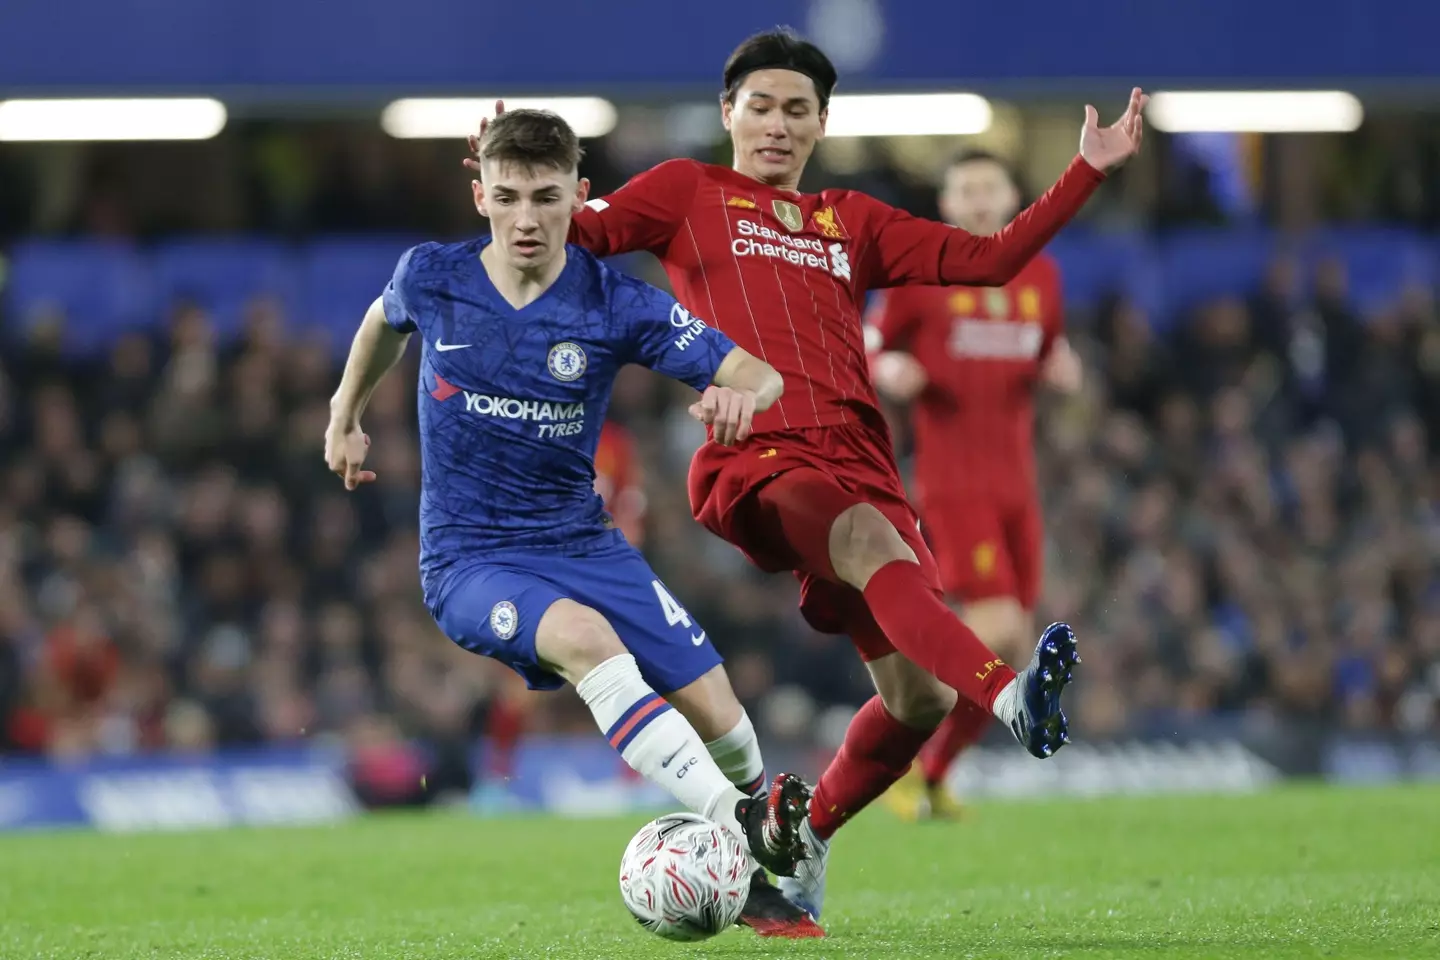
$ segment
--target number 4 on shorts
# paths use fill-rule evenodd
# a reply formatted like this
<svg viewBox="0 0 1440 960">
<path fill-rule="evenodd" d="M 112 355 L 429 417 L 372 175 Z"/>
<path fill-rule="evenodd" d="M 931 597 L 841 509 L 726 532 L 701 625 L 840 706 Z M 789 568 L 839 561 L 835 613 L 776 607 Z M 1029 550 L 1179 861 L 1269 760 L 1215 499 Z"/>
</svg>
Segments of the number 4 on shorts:
<svg viewBox="0 0 1440 960">
<path fill-rule="evenodd" d="M 691 618 L 685 610 L 668 591 L 658 579 L 651 582 L 667 621 L 667 625 L 672 626 L 679 624 L 688 629 L 692 624 Z"/>
</svg>

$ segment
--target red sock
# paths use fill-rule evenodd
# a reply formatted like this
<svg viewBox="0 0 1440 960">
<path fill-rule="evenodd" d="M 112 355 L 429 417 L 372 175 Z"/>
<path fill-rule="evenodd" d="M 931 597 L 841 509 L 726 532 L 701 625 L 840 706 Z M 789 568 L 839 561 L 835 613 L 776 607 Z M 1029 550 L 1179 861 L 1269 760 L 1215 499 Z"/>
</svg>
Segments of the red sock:
<svg viewBox="0 0 1440 960">
<path fill-rule="evenodd" d="M 991 713 L 966 699 L 961 698 L 923 748 L 920 757 L 924 777 L 929 786 L 941 783 L 958 755 L 979 740 L 992 720 Z"/>
<path fill-rule="evenodd" d="M 990 710 L 997 695 L 1015 676 L 1015 672 L 945 605 L 926 581 L 918 563 L 906 560 L 895 560 L 882 567 L 872 575 L 864 590 L 864 597 L 874 618 L 894 647 L 915 663 L 955 690 L 963 697 Z"/>
<path fill-rule="evenodd" d="M 886 710 L 880 696 L 874 696 L 864 705 L 850 723 L 842 746 L 821 777 L 810 804 L 810 820 L 812 828 L 821 839 L 828 839 L 844 822 L 882 794 L 906 772 L 932 731 L 917 730 L 898 721 Z"/>
</svg>

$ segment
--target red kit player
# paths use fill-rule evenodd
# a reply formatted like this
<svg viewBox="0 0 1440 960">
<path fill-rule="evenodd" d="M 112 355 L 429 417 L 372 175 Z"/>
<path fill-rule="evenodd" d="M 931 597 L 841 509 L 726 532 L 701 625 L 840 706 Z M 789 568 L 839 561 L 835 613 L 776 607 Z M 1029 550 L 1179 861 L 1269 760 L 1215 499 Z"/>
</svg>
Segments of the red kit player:
<svg viewBox="0 0 1440 960">
<path fill-rule="evenodd" d="M 1037 385 L 1072 393 L 1080 388 L 1080 361 L 1064 338 L 1060 279 L 1055 262 L 1043 252 L 1030 261 L 1004 287 L 910 286 L 884 292 L 876 301 L 867 335 L 880 351 L 871 366 L 877 388 L 888 400 L 911 405 L 916 463 L 915 492 L 945 593 L 980 639 L 1008 660 L 1021 658 L 1034 632 L 1033 613 L 1040 584 L 1043 534 L 1033 455 L 1033 403 Z M 1019 209 L 1020 193 L 1010 170 L 993 155 L 975 151 L 959 156 L 948 168 L 938 202 L 945 220 L 977 236 L 996 235 Z M 918 817 L 953 815 L 957 809 L 942 784 L 955 756 L 981 736 L 992 717 L 962 700 L 921 752 L 919 765 L 885 797 L 900 814 Z"/>
<path fill-rule="evenodd" d="M 1068 739 L 1059 697 L 1075 661 L 1075 637 L 1063 623 L 1047 629 L 1019 677 L 944 604 L 938 573 L 898 476 L 890 436 L 870 379 L 861 319 L 867 290 L 912 284 L 1005 284 L 1080 210 L 1111 170 L 1139 149 L 1145 96 L 1136 88 L 1121 119 L 1105 128 L 1088 106 L 1078 155 L 1051 189 L 996 236 L 983 237 L 907 214 L 854 190 L 798 191 L 801 174 L 825 127 L 837 71 L 820 49 L 782 30 L 750 37 L 733 53 L 724 68 L 720 115 L 734 147 L 733 168 L 680 159 L 661 163 L 576 216 L 570 239 L 601 256 L 645 249 L 661 260 L 680 302 L 779 370 L 787 383 L 783 399 L 753 419 L 753 436 L 731 447 L 706 442 L 692 460 L 689 486 L 693 514 L 706 528 L 733 544 L 764 571 L 795 571 L 801 582 L 801 612 L 818 631 L 851 636 L 880 693 L 857 712 L 839 752 L 816 786 L 805 833 L 810 856 L 780 888 L 813 917 L 821 912 L 829 839 L 836 829 L 902 777 L 924 743 L 962 695 L 999 718 L 1034 756 L 1048 757 Z M 798 936 L 771 887 L 758 875 L 743 920 L 759 931 Z M 687 315 L 672 317 L 677 344 L 695 335 Z"/>
<path fill-rule="evenodd" d="M 643 547 L 646 504 L 644 489 L 643 467 L 636 453 L 634 437 L 626 427 L 613 420 L 606 420 L 603 426 L 594 460 L 596 475 L 595 487 L 604 502 L 605 508 L 624 534 L 627 541 L 638 548 Z"/>
</svg>

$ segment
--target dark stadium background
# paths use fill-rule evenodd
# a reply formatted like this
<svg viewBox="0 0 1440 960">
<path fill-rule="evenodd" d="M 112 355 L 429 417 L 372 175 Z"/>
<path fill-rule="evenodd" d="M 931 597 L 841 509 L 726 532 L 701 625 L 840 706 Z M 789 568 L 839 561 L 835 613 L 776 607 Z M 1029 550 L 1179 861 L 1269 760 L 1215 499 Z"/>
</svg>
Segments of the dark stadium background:
<svg viewBox="0 0 1440 960">
<path fill-rule="evenodd" d="M 218 777 L 262 746 L 330 750 L 364 801 L 420 803 L 464 794 L 502 804 L 516 763 L 543 777 L 551 761 L 512 750 L 558 733 L 593 738 L 589 716 L 571 694 L 527 695 L 506 669 L 457 651 L 436 631 L 418 598 L 413 359 L 382 386 L 365 419 L 379 482 L 348 496 L 320 458 L 328 405 L 349 334 L 409 243 L 483 232 L 469 200 L 463 137 L 400 140 L 381 129 L 381 109 L 400 96 L 603 95 L 619 109 L 612 132 L 586 140 L 583 169 L 601 196 L 650 164 L 677 154 L 727 162 L 713 98 L 724 53 L 750 31 L 789 21 L 835 51 L 846 92 L 973 91 L 991 98 L 993 122 L 979 135 L 835 139 L 820 150 L 805 183 L 852 187 L 932 217 L 934 174 L 960 145 L 984 145 L 1014 160 L 1034 196 L 1071 157 L 1087 99 L 1113 119 L 1133 82 L 1152 90 L 1352 90 L 1365 108 L 1358 129 L 1325 133 L 1150 132 L 1143 155 L 1113 179 L 1053 246 L 1066 280 L 1071 335 L 1087 366 L 1080 398 L 1043 405 L 1037 430 L 1048 524 L 1043 618 L 1073 622 L 1087 646 L 1071 712 L 1078 740 L 1138 744 L 1241 743 L 1245 757 L 1289 774 L 1432 776 L 1440 716 L 1440 589 L 1436 454 L 1440 441 L 1440 61 L 1432 55 L 1440 14 L 1430 3 L 1171 2 L 1134 17 L 1118 1 L 1047 13 L 857 0 L 604 11 L 578 0 L 503 11 L 454 1 L 171 5 L 70 0 L 0 9 L 0 97 L 213 95 L 229 110 L 219 135 L 192 142 L 0 142 L 0 773 L 92 760 L 96 769 L 145 770 L 152 754 L 183 758 Z M 631 369 L 615 391 L 612 439 L 633 445 L 639 486 L 624 501 L 651 561 L 720 647 L 766 748 L 817 766 L 870 686 L 847 641 L 811 633 L 796 616 L 792 580 L 758 575 L 689 518 L 683 471 L 702 432 L 684 414 L 686 391 Z M 104 819 L 53 784 L 35 802 Z M 625 267 L 663 285 L 653 260 L 636 256 Z M 620 776 L 618 759 L 586 755 L 601 777 Z"/>
</svg>

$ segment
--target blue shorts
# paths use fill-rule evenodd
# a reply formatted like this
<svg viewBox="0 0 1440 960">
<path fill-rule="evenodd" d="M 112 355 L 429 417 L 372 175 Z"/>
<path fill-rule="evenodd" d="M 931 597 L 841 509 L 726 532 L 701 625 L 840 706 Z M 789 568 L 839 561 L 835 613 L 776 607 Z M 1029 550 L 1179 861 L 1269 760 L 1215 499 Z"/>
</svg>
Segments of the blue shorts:
<svg viewBox="0 0 1440 960">
<path fill-rule="evenodd" d="M 641 675 L 658 693 L 666 694 L 686 686 L 723 661 L 703 629 L 673 597 L 639 552 L 618 532 L 582 557 L 519 551 L 493 555 L 452 578 L 430 610 L 440 628 L 453 642 L 472 652 L 498 660 L 520 673 L 531 689 L 554 690 L 566 681 L 541 665 L 536 653 L 536 629 L 545 611 L 558 600 L 567 599 L 594 609 L 604 616 L 638 664 Z"/>
</svg>

